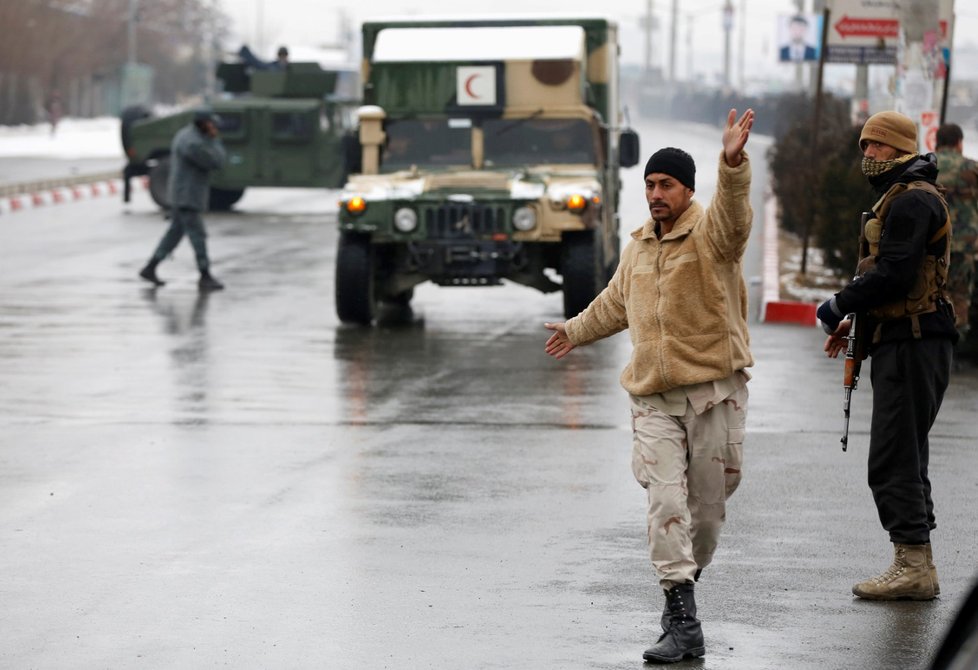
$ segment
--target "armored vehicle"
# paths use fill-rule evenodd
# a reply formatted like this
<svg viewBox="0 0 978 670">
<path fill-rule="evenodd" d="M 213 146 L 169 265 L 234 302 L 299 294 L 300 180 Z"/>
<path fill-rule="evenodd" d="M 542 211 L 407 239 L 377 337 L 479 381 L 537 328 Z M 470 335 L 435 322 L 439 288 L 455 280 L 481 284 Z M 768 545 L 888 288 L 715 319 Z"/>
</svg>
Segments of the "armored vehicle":
<svg viewBox="0 0 978 670">
<path fill-rule="evenodd" d="M 604 19 L 498 20 L 366 22 L 363 26 L 363 106 L 357 111 L 361 169 L 345 185 L 339 212 L 340 230 L 336 268 L 336 307 L 340 321 L 367 324 L 375 319 L 380 303 L 409 304 L 415 286 L 428 280 L 443 286 L 490 286 L 508 280 L 546 292 L 562 290 L 564 314 L 574 316 L 602 289 L 617 266 L 619 255 L 619 168 L 633 166 L 638 160 L 638 137 L 633 131 L 622 129 L 618 98 L 618 49 L 616 24 Z"/>
<path fill-rule="evenodd" d="M 355 72 L 349 69 L 324 70 L 317 62 L 295 62 L 284 68 L 253 69 L 244 63 L 220 63 L 216 75 L 223 83 L 224 95 L 210 105 L 220 117 L 220 133 L 228 155 L 227 165 L 211 177 L 210 208 L 225 211 L 241 198 L 246 188 L 252 186 L 341 188 L 347 176 L 345 147 L 349 145 L 349 131 L 353 124 L 355 97 L 358 93 Z M 149 174 L 149 191 L 154 201 L 165 209 L 170 146 L 174 134 L 191 120 L 192 109 L 164 117 L 151 118 L 145 109 L 129 107 L 122 115 L 122 142 L 129 161 L 124 170 L 125 185 L 124 200 L 129 198 L 129 177 Z"/>
</svg>

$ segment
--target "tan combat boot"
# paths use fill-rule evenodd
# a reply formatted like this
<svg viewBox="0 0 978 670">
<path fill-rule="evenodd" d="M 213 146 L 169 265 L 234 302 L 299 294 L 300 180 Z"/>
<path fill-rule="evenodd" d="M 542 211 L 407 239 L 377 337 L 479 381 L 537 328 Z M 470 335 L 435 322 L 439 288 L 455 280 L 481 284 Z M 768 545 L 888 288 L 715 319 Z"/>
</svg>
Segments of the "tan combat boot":
<svg viewBox="0 0 978 670">
<path fill-rule="evenodd" d="M 861 598 L 872 600 L 930 600 L 936 596 L 928 562 L 926 545 L 916 545 L 894 544 L 894 560 L 892 565 L 881 575 L 859 583 L 852 588 L 853 594 Z"/>
<path fill-rule="evenodd" d="M 927 560 L 931 578 L 934 588 L 934 595 L 936 596 L 940 594 L 940 588 L 937 574 L 936 567 L 933 561 L 933 556 L 931 544 L 929 543 L 925 544 L 926 550 Z"/>
</svg>

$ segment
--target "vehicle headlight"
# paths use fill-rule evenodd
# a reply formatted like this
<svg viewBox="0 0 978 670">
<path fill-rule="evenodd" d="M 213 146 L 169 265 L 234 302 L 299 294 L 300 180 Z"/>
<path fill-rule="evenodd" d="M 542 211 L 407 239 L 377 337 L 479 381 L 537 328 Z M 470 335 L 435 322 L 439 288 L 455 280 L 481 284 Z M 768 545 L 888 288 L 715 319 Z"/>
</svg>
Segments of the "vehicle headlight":
<svg viewBox="0 0 978 670">
<path fill-rule="evenodd" d="M 573 212 L 580 212 L 584 210 L 587 205 L 587 199 L 583 196 L 579 194 L 572 194 L 566 200 L 566 205 L 569 210 Z"/>
<path fill-rule="evenodd" d="M 350 214 L 359 215 L 365 211 L 367 205 L 365 199 L 359 196 L 354 196 L 345 202 L 345 208 Z"/>
<path fill-rule="evenodd" d="M 418 221 L 417 215 L 415 211 L 407 207 L 403 207 L 396 211 L 394 217 L 394 225 L 397 230 L 404 233 L 408 233 L 416 229 Z"/>
<path fill-rule="evenodd" d="M 525 206 L 516 209 L 513 215 L 512 222 L 515 229 L 522 231 L 531 231 L 536 225 L 536 214 L 533 208 Z"/>
</svg>

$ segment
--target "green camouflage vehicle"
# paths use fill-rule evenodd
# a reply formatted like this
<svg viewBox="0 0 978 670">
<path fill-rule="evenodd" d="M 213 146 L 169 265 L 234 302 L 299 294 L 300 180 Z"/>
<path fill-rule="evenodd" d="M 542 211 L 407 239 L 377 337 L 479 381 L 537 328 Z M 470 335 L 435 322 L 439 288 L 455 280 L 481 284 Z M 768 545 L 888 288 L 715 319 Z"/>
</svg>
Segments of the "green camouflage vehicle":
<svg viewBox="0 0 978 670">
<path fill-rule="evenodd" d="M 220 133 L 228 155 L 227 166 L 211 175 L 210 209 L 227 210 L 241 198 L 246 188 L 252 186 L 340 188 L 347 177 L 347 154 L 355 107 L 351 105 L 358 86 L 353 69 L 324 70 L 318 63 L 295 62 L 285 68 L 252 69 L 243 63 L 220 63 L 216 75 L 223 83 L 225 94 L 210 105 L 220 117 Z M 148 174 L 151 198 L 162 208 L 166 208 L 166 184 L 169 172 L 170 145 L 174 134 L 191 120 L 192 109 L 161 118 L 151 118 L 144 108 L 125 109 L 122 116 L 122 143 L 129 161 L 124 170 L 124 200 L 128 202 L 130 177 Z"/>
<path fill-rule="evenodd" d="M 574 316 L 594 298 L 614 272 L 619 259 L 619 169 L 637 164 L 638 135 L 620 127 L 617 26 L 604 19 L 558 19 L 550 20 L 400 21 L 363 24 L 363 106 L 358 110 L 360 169 L 345 185 L 339 212 L 340 235 L 336 268 L 336 310 L 342 322 L 370 324 L 381 303 L 408 305 L 416 285 L 429 280 L 441 286 L 495 286 L 504 279 L 544 291 L 563 291 L 564 314 Z"/>
</svg>

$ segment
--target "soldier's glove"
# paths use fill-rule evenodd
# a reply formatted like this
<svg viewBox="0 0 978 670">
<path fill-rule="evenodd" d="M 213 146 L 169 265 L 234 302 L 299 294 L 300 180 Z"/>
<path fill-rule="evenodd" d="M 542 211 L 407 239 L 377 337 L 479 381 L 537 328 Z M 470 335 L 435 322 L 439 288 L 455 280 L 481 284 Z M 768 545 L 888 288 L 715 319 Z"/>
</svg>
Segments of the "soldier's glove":
<svg viewBox="0 0 978 670">
<path fill-rule="evenodd" d="M 835 296 L 829 300 L 825 301 L 817 310 L 817 317 L 821 323 L 824 331 L 828 334 L 833 334 L 845 316 L 838 307 Z"/>
</svg>

